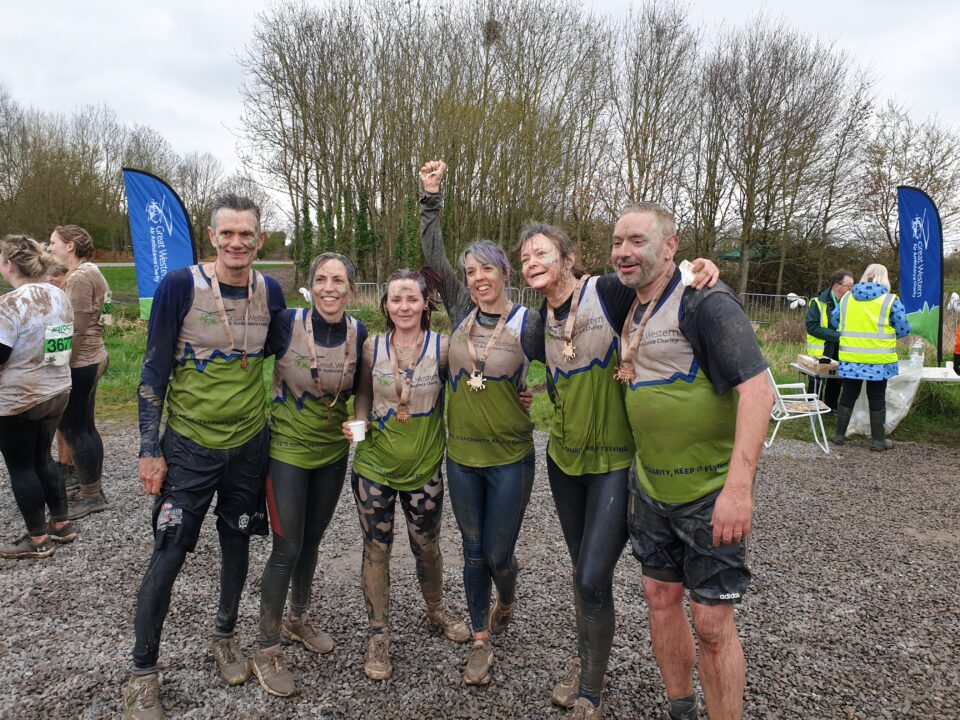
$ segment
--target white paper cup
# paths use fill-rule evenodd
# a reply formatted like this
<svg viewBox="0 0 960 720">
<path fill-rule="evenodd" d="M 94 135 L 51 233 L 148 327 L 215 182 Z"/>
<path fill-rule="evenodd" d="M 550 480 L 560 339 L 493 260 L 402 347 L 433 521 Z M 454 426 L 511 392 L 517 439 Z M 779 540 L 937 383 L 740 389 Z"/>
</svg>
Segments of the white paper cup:
<svg viewBox="0 0 960 720">
<path fill-rule="evenodd" d="M 945 370 L 949 372 L 953 372 L 954 368 L 954 364 L 953 361 L 946 361 L 945 364 Z"/>
<path fill-rule="evenodd" d="M 356 420 L 348 422 L 348 427 L 350 428 L 353 438 L 353 442 L 356 443 L 365 440 L 365 434 L 366 422 L 362 420 Z"/>
</svg>

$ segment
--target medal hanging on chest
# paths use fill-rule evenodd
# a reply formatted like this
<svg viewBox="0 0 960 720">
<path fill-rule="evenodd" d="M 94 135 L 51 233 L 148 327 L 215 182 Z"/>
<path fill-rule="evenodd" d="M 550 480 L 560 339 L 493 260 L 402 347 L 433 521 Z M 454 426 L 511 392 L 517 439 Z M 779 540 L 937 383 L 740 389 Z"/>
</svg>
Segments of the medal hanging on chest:
<svg viewBox="0 0 960 720">
<path fill-rule="evenodd" d="M 573 341 L 574 328 L 580 300 L 584 284 L 589 279 L 590 275 L 583 275 L 578 281 L 572 296 L 571 297 L 571 306 L 562 331 L 562 336 L 564 343 L 562 350 L 562 357 L 568 362 L 574 360 L 577 355 L 576 348 Z M 547 318 L 549 327 L 556 327 L 556 322 L 554 316 L 554 308 L 547 303 Z"/>
<path fill-rule="evenodd" d="M 333 409 L 337 402 L 345 384 L 350 368 L 349 358 L 353 355 L 357 333 L 356 326 L 346 318 L 342 321 L 346 324 L 345 340 L 343 346 L 342 370 L 337 389 L 332 400 L 326 405 L 328 422 L 332 421 Z M 307 337 L 308 353 L 310 357 L 310 374 L 317 393 L 318 402 L 322 403 L 324 392 L 320 378 L 317 353 L 313 328 L 312 310 L 304 310 L 304 329 Z"/>
<path fill-rule="evenodd" d="M 467 345 L 473 367 L 470 377 L 467 381 L 468 386 L 474 393 L 485 389 L 485 380 L 482 372 L 491 350 L 499 339 L 505 327 L 507 319 L 513 308 L 512 303 L 501 315 L 493 332 L 490 336 L 481 354 L 478 359 L 477 350 L 472 338 L 472 333 L 477 321 L 480 311 L 479 307 L 470 315 L 465 332 Z"/>
<path fill-rule="evenodd" d="M 631 338 L 631 327 L 633 323 L 633 319 L 640 302 L 639 294 L 634 300 L 630 308 L 623 326 L 620 342 L 621 348 L 625 348 L 621 362 L 615 374 L 615 379 L 622 383 L 627 384 L 634 381 L 636 377 L 634 359 L 647 324 L 673 274 L 673 269 L 663 275 L 652 299 L 647 306 L 639 323 Z"/>
<path fill-rule="evenodd" d="M 404 424 L 408 423 L 412 416 L 409 407 L 413 392 L 413 388 L 418 370 L 417 358 L 423 346 L 424 336 L 422 331 L 418 338 L 414 351 L 413 361 L 401 372 L 399 366 L 399 357 L 395 340 L 395 332 L 390 334 L 390 351 L 391 368 L 398 400 L 396 415 L 397 421 Z"/>
<path fill-rule="evenodd" d="M 253 286 L 254 274 L 251 268 L 248 283 L 248 290 L 244 315 L 244 327 L 243 348 L 237 348 L 236 343 L 230 323 L 226 313 L 219 282 L 216 273 L 216 265 L 212 264 L 207 266 L 211 284 L 211 290 L 216 306 L 220 322 L 228 343 L 234 352 L 239 352 L 239 364 L 242 371 L 247 372 L 249 365 L 247 349 L 247 343 L 250 315 L 250 308 L 253 302 Z"/>
</svg>

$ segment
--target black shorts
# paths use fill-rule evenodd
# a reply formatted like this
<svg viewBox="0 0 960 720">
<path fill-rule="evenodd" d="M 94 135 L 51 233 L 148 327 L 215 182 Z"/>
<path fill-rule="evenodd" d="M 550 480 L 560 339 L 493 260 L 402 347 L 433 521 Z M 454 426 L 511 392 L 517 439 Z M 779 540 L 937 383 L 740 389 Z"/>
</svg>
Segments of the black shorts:
<svg viewBox="0 0 960 720">
<path fill-rule="evenodd" d="M 220 519 L 236 531 L 246 534 L 267 535 L 265 496 L 265 480 L 269 466 L 269 432 L 267 427 L 247 442 L 235 448 L 220 450 L 203 447 L 167 427 L 161 442 L 161 448 L 167 467 L 167 473 L 153 509 L 153 526 L 157 543 L 165 542 L 170 528 L 175 528 L 174 541 L 191 551 L 195 548 L 203 521 L 215 494 L 217 498 L 216 513 Z"/>
<path fill-rule="evenodd" d="M 638 486 L 634 470 L 631 468 L 628 513 L 628 528 L 634 556 L 641 562 L 643 575 L 664 582 L 681 582 L 690 592 L 691 598 L 698 603 L 710 605 L 740 602 L 750 582 L 751 573 L 747 564 L 748 548 L 746 542 L 713 546 L 711 520 L 717 492 L 690 503 L 672 505 L 658 502 L 647 496 Z"/>
</svg>

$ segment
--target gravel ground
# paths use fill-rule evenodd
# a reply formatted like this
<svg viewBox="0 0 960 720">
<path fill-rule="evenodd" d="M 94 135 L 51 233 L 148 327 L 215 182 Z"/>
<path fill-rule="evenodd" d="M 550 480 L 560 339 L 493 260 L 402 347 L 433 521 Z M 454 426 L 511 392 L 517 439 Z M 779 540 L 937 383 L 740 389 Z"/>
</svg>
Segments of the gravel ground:
<svg viewBox="0 0 960 720">
<path fill-rule="evenodd" d="M 960 616 L 953 589 L 960 574 L 958 486 L 960 451 L 902 443 L 888 453 L 871 453 L 861 438 L 825 457 L 811 444 L 782 440 L 765 453 L 758 476 L 752 564 L 756 579 L 736 614 L 747 657 L 746 718 L 960 718 Z M 459 677 L 466 648 L 447 642 L 426 625 L 407 542 L 399 535 L 392 567 L 394 677 L 384 683 L 369 682 L 361 672 L 366 639 L 365 612 L 359 582 L 361 540 L 348 484 L 322 547 L 312 616 L 333 635 L 338 647 L 328 660 L 291 647 L 286 653 L 301 693 L 288 701 L 266 695 L 254 677 L 242 688 L 228 688 L 218 679 L 208 646 L 218 588 L 218 546 L 212 518 L 176 584 L 162 649 L 161 700 L 169 718 L 560 718 L 563 714 L 549 704 L 549 690 L 575 651 L 569 562 L 550 496 L 543 459 L 544 434 L 538 432 L 538 476 L 518 547 L 521 572 L 515 625 L 495 641 L 494 683 L 484 689 L 463 686 Z M 120 691 L 129 669 L 135 594 L 151 551 L 149 503 L 136 478 L 136 429 L 116 424 L 105 429 L 105 487 L 111 510 L 79 521 L 80 538 L 47 561 L 0 561 L 0 718 L 101 718 L 121 715 Z M 607 718 L 653 718 L 663 711 L 663 692 L 650 647 L 638 565 L 626 551 L 617 571 L 618 630 L 608 675 Z M 267 539 L 255 539 L 238 629 L 241 646 L 252 653 L 257 627 L 260 575 L 269 551 Z M 443 534 L 448 602 L 465 616 L 458 529 L 446 502 Z M 24 527 L 8 490 L 0 495 L 0 517 L 8 540 Z"/>
</svg>

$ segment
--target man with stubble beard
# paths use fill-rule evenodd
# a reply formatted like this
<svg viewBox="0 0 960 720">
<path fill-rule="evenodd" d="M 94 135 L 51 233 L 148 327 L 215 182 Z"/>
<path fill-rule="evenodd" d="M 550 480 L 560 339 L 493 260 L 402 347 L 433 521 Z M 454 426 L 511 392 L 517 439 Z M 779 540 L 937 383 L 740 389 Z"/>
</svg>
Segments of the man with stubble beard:
<svg viewBox="0 0 960 720">
<path fill-rule="evenodd" d="M 644 595 L 649 609 L 652 644 L 670 702 L 669 717 L 687 720 L 700 717 L 692 674 L 697 653 L 684 606 L 685 589 L 689 592 L 691 614 L 700 649 L 699 675 L 711 720 L 741 718 L 746 664 L 735 624 L 733 605 L 741 600 L 751 578 L 746 552 L 752 518 L 752 484 L 767 428 L 773 398 L 754 331 L 734 292 L 722 283 L 704 291 L 685 286 L 673 258 L 679 245 L 674 217 L 665 207 L 652 203 L 631 204 L 621 212 L 614 229 L 611 259 L 620 280 L 637 292 L 621 338 L 622 363 L 617 378 L 626 385 L 626 408 L 637 451 L 631 475 L 628 523 L 633 552 L 642 565 Z"/>
</svg>

